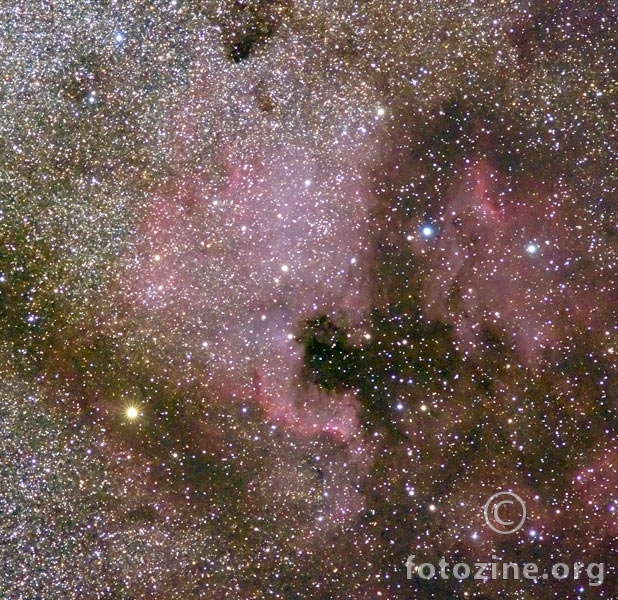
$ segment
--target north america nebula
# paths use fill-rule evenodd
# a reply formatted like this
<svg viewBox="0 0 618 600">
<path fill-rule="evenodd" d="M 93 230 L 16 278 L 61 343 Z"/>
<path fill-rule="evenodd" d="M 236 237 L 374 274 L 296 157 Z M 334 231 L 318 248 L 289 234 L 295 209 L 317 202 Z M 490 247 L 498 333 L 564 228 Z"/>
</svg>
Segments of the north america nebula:
<svg viewBox="0 0 618 600">
<path fill-rule="evenodd" d="M 217 0 L 7 2 L 0 13 L 0 157 L 0 350 L 4 377 L 0 414 L 0 535 L 0 597 L 10 599 L 282 599 L 617 598 L 618 486 L 617 155 L 618 7 L 611 1 L 536 0 L 376 1 Z M 425 576 L 421 563 L 437 565 L 443 557 L 449 563 L 537 563 L 539 577 Z M 486 501 L 504 491 L 515 494 L 527 507 L 521 528 L 508 535 L 487 525 Z M 572 566 L 568 577 L 555 576 L 556 563 Z"/>
</svg>

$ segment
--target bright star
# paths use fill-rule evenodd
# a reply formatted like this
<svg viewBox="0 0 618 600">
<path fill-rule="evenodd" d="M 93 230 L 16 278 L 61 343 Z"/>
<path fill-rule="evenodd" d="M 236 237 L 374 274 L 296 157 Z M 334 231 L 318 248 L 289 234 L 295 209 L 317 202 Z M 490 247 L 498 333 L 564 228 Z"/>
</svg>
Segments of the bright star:
<svg viewBox="0 0 618 600">
<path fill-rule="evenodd" d="M 139 415 L 139 411 L 137 407 L 133 406 L 129 406 L 126 410 L 126 415 L 128 419 L 132 420 L 136 419 Z"/>
</svg>

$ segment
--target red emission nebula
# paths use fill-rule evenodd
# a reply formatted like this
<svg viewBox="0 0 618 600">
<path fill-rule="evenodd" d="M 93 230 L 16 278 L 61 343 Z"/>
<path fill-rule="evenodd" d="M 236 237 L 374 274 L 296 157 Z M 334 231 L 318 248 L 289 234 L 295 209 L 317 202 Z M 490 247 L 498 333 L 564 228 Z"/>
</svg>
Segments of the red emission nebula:
<svg viewBox="0 0 618 600">
<path fill-rule="evenodd" d="M 0 597 L 9 600 L 497 600 L 618 599 L 618 315 L 617 4 L 608 0 L 406 0 L 360 2 L 353 0 L 165 0 L 8 2 L 0 15 L 0 372 L 3 382 L 0 406 Z M 449 564 L 536 563 L 537 578 L 426 574 L 443 559 Z M 501 514 L 516 523 L 522 504 L 527 512 L 514 532 L 491 527 L 487 501 L 506 492 L 522 501 Z M 551 573 L 556 563 L 570 567 L 564 578 Z"/>
</svg>

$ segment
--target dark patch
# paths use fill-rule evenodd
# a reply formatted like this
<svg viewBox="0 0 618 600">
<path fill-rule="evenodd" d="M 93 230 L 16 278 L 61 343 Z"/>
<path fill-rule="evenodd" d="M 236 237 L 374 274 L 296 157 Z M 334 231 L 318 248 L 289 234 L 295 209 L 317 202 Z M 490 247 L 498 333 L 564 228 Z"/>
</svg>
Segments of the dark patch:
<svg viewBox="0 0 618 600">
<path fill-rule="evenodd" d="M 265 45 L 276 33 L 284 19 L 289 16 L 292 8 L 291 0 L 265 0 L 243 1 L 237 0 L 231 4 L 220 23 L 226 55 L 236 63 L 244 61 L 251 57 L 257 49 Z"/>
<path fill-rule="evenodd" d="M 328 391 L 347 389 L 353 387 L 358 378 L 360 351 L 349 344 L 346 333 L 338 327 L 324 314 L 306 322 L 299 341 L 305 346 L 304 367 L 306 380 L 316 384 Z"/>
<path fill-rule="evenodd" d="M 101 67 L 100 60 L 94 53 L 89 53 L 79 57 L 71 66 L 66 78 L 61 83 L 61 94 L 68 100 L 75 103 L 86 102 L 93 90 L 101 89 L 103 77 L 103 68 Z"/>
</svg>

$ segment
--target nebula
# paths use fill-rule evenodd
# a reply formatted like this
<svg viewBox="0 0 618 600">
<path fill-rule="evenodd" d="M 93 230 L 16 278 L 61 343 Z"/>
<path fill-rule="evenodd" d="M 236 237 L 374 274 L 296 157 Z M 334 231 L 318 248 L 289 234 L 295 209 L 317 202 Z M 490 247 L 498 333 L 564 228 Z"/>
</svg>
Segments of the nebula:
<svg viewBox="0 0 618 600">
<path fill-rule="evenodd" d="M 465 353 L 473 354 L 488 327 L 503 331 L 508 344 L 514 346 L 525 364 L 537 363 L 546 348 L 562 343 L 578 330 L 603 330 L 607 317 L 588 308 L 600 294 L 604 296 L 606 311 L 612 308 L 609 290 L 599 281 L 583 280 L 579 274 L 587 243 L 593 238 L 593 230 L 583 231 L 577 239 L 569 233 L 574 226 L 581 231 L 586 225 L 578 225 L 564 206 L 577 201 L 573 192 L 558 184 L 551 184 L 533 179 L 513 182 L 484 159 L 469 160 L 460 182 L 455 183 L 444 204 L 435 241 L 427 241 L 433 274 L 427 281 L 425 293 L 428 315 L 450 323 L 454 326 Z"/>
<path fill-rule="evenodd" d="M 297 140 L 272 147 L 265 145 L 267 124 L 254 101 L 246 107 L 250 124 L 247 137 L 261 141 L 250 148 L 222 146 L 214 150 L 215 162 L 222 167 L 213 173 L 190 173 L 162 187 L 153 197 L 129 253 L 121 259 L 127 299 L 138 318 L 159 322 L 173 345 L 182 345 L 212 378 L 220 380 L 219 389 L 241 402 L 258 401 L 272 417 L 301 432 L 316 433 L 327 430 L 349 437 L 358 429 L 357 403 L 352 392 L 336 399 L 300 379 L 304 352 L 297 339 L 305 322 L 321 314 L 349 328 L 360 343 L 365 329 L 370 298 L 372 249 L 368 229 L 372 193 L 368 181 L 369 154 L 361 150 L 371 143 L 343 130 L 333 142 L 338 151 L 324 155 L 305 132 L 294 132 Z M 192 105 L 205 89 L 214 98 L 224 95 L 226 72 L 209 73 L 204 67 L 189 91 Z M 180 122 L 176 153 L 182 158 L 192 137 L 186 132 L 195 128 L 191 123 Z M 185 118 L 200 121 L 200 114 Z"/>
<path fill-rule="evenodd" d="M 0 392 L 0 512 L 0 598 L 84 600 L 305 599 L 616 598 L 618 410 L 616 87 L 616 8 L 612 2 L 398 1 L 211 0 L 96 2 L 25 3 L 11 0 L 0 14 L 3 117 L 0 124 L 0 367 L 5 384 Z M 475 562 L 607 563 L 608 579 L 597 589 L 584 580 L 426 579 L 406 567 L 410 554 L 420 561 Z M 507 535 L 494 531 L 484 518 L 485 501 L 503 490 L 517 494 L 528 507 L 522 528 Z"/>
</svg>

